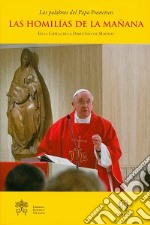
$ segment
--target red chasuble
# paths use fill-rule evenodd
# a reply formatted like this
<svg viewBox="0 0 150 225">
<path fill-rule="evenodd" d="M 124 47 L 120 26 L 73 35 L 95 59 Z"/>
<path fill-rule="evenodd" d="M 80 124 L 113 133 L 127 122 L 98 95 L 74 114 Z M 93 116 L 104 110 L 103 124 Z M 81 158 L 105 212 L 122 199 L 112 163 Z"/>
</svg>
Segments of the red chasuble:
<svg viewBox="0 0 150 225">
<path fill-rule="evenodd" d="M 99 134 L 102 139 L 102 143 L 106 145 L 110 154 L 112 162 L 112 172 L 110 172 L 114 188 L 119 186 L 120 183 L 122 183 L 122 177 L 119 164 L 119 159 L 121 155 L 121 151 L 116 133 L 110 122 L 105 119 L 98 116 L 92 112 L 90 124 L 74 123 L 74 111 L 70 115 L 70 120 L 76 141 L 78 150 L 79 158 L 79 167 L 96 168 L 100 177 L 103 181 L 106 186 L 106 191 L 110 191 L 107 169 L 98 165 L 97 160 L 94 154 L 94 148 L 92 140 L 92 136 L 95 134 Z M 76 165 L 76 153 L 74 144 L 70 128 L 68 121 L 67 116 L 57 121 L 56 123 L 51 126 L 45 135 L 38 148 L 37 155 L 41 155 L 45 153 L 51 155 L 67 158 Z"/>
</svg>

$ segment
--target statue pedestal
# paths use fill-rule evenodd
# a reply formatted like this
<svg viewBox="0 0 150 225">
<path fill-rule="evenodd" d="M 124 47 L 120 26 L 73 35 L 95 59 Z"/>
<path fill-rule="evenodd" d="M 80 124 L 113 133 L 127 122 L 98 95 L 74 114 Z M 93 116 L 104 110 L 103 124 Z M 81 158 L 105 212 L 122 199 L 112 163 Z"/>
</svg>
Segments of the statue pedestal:
<svg viewBox="0 0 150 225">
<path fill-rule="evenodd" d="M 34 153 L 33 151 L 33 153 L 28 149 L 24 149 L 24 150 L 18 153 L 14 154 L 13 155 L 14 159 L 16 160 L 14 161 L 21 161 L 21 159 L 27 158 L 31 158 L 36 156 L 36 152 Z"/>
</svg>

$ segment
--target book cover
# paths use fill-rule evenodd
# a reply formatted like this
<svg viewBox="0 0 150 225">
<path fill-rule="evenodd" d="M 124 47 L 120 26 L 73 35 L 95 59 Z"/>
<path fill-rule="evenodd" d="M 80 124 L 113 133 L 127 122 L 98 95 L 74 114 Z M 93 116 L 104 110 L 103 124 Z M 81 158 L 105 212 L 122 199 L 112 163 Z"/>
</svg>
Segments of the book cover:
<svg viewBox="0 0 150 225">
<path fill-rule="evenodd" d="M 121 163 L 123 175 L 126 182 L 131 188 L 137 185 L 142 188 L 144 181 L 138 180 L 144 169 L 149 172 L 150 159 L 149 152 L 150 142 L 149 138 L 150 132 L 149 117 L 150 109 L 149 105 L 150 71 L 149 65 L 150 59 L 150 29 L 149 0 L 138 1 L 99 0 L 72 2 L 67 0 L 61 1 L 29 1 L 23 2 L 16 0 L 8 1 L 0 0 L 0 88 L 1 92 L 0 101 L 1 112 L 0 119 L 0 161 L 10 161 L 14 160 L 11 153 L 12 140 L 8 133 L 7 106 L 7 94 L 14 72 L 18 66 L 22 49 L 29 48 L 37 56 L 38 69 L 44 81 L 48 100 L 47 108 L 49 112 L 47 118 L 48 126 L 72 109 L 70 105 L 72 93 L 79 87 L 90 88 L 95 97 L 95 111 L 101 115 L 112 121 L 117 131 L 123 152 Z M 127 224 L 138 223 L 149 224 L 150 216 L 149 192 L 117 192 L 87 193 L 50 193 L 45 192 L 31 193 L 0 193 L 0 225 L 10 225 L 14 220 L 16 225 L 21 224 L 73 224 Z M 63 102 L 67 102 L 64 107 Z"/>
</svg>

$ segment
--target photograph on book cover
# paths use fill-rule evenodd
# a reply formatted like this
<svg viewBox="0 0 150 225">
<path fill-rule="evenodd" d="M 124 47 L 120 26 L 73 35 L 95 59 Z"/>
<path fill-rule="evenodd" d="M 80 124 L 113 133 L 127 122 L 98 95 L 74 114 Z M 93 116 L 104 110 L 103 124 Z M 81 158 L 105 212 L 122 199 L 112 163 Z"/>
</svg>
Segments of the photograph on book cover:
<svg viewBox="0 0 150 225">
<path fill-rule="evenodd" d="M 150 79 L 150 32 L 148 0 L 138 1 L 128 1 L 121 2 L 117 0 L 110 1 L 103 0 L 99 1 L 94 0 L 75 2 L 65 1 L 35 1 L 27 1 L 22 7 L 22 2 L 16 1 L 0 1 L 0 88 L 1 92 L 0 99 L 0 182 L 0 225 L 10 225 L 14 220 L 16 225 L 31 223 L 37 225 L 43 224 L 47 225 L 52 224 L 115 224 L 120 223 L 124 224 L 141 223 L 148 224 L 150 220 L 150 194 L 149 190 L 150 158 L 149 148 L 150 144 L 150 124 L 149 120 L 150 110 L 149 101 Z M 16 192 L 10 192 L 3 191 L 6 172 L 15 165 L 19 164 L 21 160 L 30 162 L 34 159 L 34 163 L 43 169 L 48 178 L 52 173 L 54 164 L 38 161 L 36 156 L 37 150 L 47 130 L 58 120 L 63 117 L 66 119 L 72 143 L 77 151 L 70 151 L 70 155 L 63 155 L 75 164 L 77 168 L 88 159 L 86 154 L 81 150 L 87 141 L 79 136 L 76 144 L 76 131 L 72 125 L 72 110 L 76 107 L 91 107 L 91 94 L 86 91 L 86 99 L 76 98 L 84 93 L 79 91 L 74 97 L 74 102 L 72 106 L 73 96 L 78 89 L 85 89 L 90 91 L 94 97 L 93 112 L 111 123 L 116 132 L 119 141 L 122 154 L 119 160 L 123 183 L 116 189 L 111 189 L 115 183 L 107 178 L 103 191 L 63 192 Z M 108 143 L 104 141 L 101 153 L 93 152 L 94 159 L 102 158 L 103 152 L 107 152 L 105 147 Z M 112 151 L 113 167 L 118 176 L 118 166 Z M 55 151 L 60 150 L 59 141 L 61 135 L 56 132 L 57 139 Z M 77 121 L 84 122 L 77 117 Z M 91 143 L 87 146 L 90 150 Z M 51 155 L 50 151 L 45 153 Z M 99 174 L 102 179 L 102 173 Z M 125 188 L 124 192 L 120 191 Z"/>
<path fill-rule="evenodd" d="M 150 136 L 149 117 L 150 109 L 149 104 L 149 97 L 150 79 L 149 77 L 150 45 L 106 45 L 99 44 L 95 45 L 42 45 L 30 46 L 32 45 L 1 46 L 0 53 L 0 65 L 1 69 L 0 73 L 1 97 L 0 95 L 1 111 L 0 119 L 1 123 L 1 142 L 1 146 L 0 157 L 1 161 L 13 160 L 12 149 L 12 137 L 8 132 L 9 118 L 9 107 L 13 107 L 8 100 L 9 98 L 8 93 L 16 70 L 20 65 L 20 59 L 23 49 L 27 48 L 33 53 L 37 61 L 36 67 L 42 81 L 41 83 L 44 99 L 46 103 L 44 118 L 45 119 L 43 135 L 49 127 L 60 118 L 71 112 L 72 108 L 72 96 L 77 89 L 84 88 L 90 90 L 94 97 L 94 111 L 99 115 L 105 118 L 111 122 L 115 128 L 118 136 L 122 151 L 122 156 L 120 162 L 124 178 L 143 160 L 148 156 L 149 152 L 150 141 L 148 137 Z"/>
<path fill-rule="evenodd" d="M 150 129 L 149 116 L 150 112 L 149 101 L 150 77 L 149 76 L 150 70 L 149 66 L 150 56 L 150 45 L 126 45 L 104 44 L 88 45 L 84 44 L 80 45 L 71 45 L 16 45 L 2 45 L 0 51 L 0 68 L 1 66 L 0 77 L 1 92 L 0 101 L 1 113 L 0 117 L 1 129 L 0 143 L 1 147 L 0 156 L 0 161 L 15 161 L 15 151 L 11 154 L 14 149 L 12 143 L 13 139 L 8 130 L 9 122 L 13 128 L 14 117 L 10 122 L 8 115 L 9 105 L 8 94 L 14 73 L 20 64 L 20 57 L 24 49 L 30 50 L 37 61 L 36 68 L 37 73 L 40 77 L 41 85 L 45 102 L 46 102 L 44 118 L 45 119 L 43 136 L 47 129 L 60 118 L 65 116 L 73 110 L 71 104 L 73 96 L 76 90 L 82 88 L 90 90 L 94 97 L 94 112 L 111 122 L 117 133 L 122 152 L 120 163 L 122 173 L 124 181 L 131 188 L 137 187 L 142 188 L 146 183 L 140 178 L 144 176 L 142 171 L 149 171 L 149 164 Z M 84 223 L 91 223 L 90 218 L 94 221 L 101 221 L 97 218 L 98 212 L 94 217 L 90 217 L 90 213 L 85 219 Z M 139 198 L 144 206 L 148 194 L 143 193 Z M 132 218 L 129 210 L 123 213 L 125 217 L 126 212 L 126 218 Z M 120 201 L 127 199 L 130 207 L 128 195 L 125 197 L 121 195 Z M 25 111 L 20 115 L 25 116 L 27 121 L 28 117 L 24 114 L 28 111 L 22 107 Z M 124 216 L 120 215 L 116 217 L 118 221 Z M 31 125 L 32 120 L 24 125 Z M 29 151 L 33 157 L 32 147 Z M 36 98 L 28 100 L 31 103 Z M 130 201 L 136 197 L 130 196 Z M 137 219 L 142 221 L 142 215 Z M 131 183 L 134 180 L 139 182 Z M 23 101 L 22 106 L 26 106 Z M 19 101 L 19 106 L 22 104 Z M 12 130 L 15 132 L 15 128 Z"/>
</svg>

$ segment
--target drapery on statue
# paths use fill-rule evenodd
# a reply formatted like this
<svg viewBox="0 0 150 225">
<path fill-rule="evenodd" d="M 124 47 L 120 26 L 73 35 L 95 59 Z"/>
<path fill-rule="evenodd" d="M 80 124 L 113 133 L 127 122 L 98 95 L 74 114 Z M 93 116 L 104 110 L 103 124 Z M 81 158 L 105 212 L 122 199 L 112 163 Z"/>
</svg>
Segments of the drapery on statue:
<svg viewBox="0 0 150 225">
<path fill-rule="evenodd" d="M 43 136 L 43 132 L 45 117 L 45 111 L 43 95 L 41 85 L 37 75 L 32 65 L 32 52 L 28 49 L 23 49 L 21 56 L 21 65 L 15 72 L 8 94 L 7 93 L 8 99 L 8 109 L 7 113 L 8 119 L 8 132 L 12 137 L 12 153 L 15 159 L 28 157 L 32 156 L 36 154 L 36 150 Z"/>
</svg>

